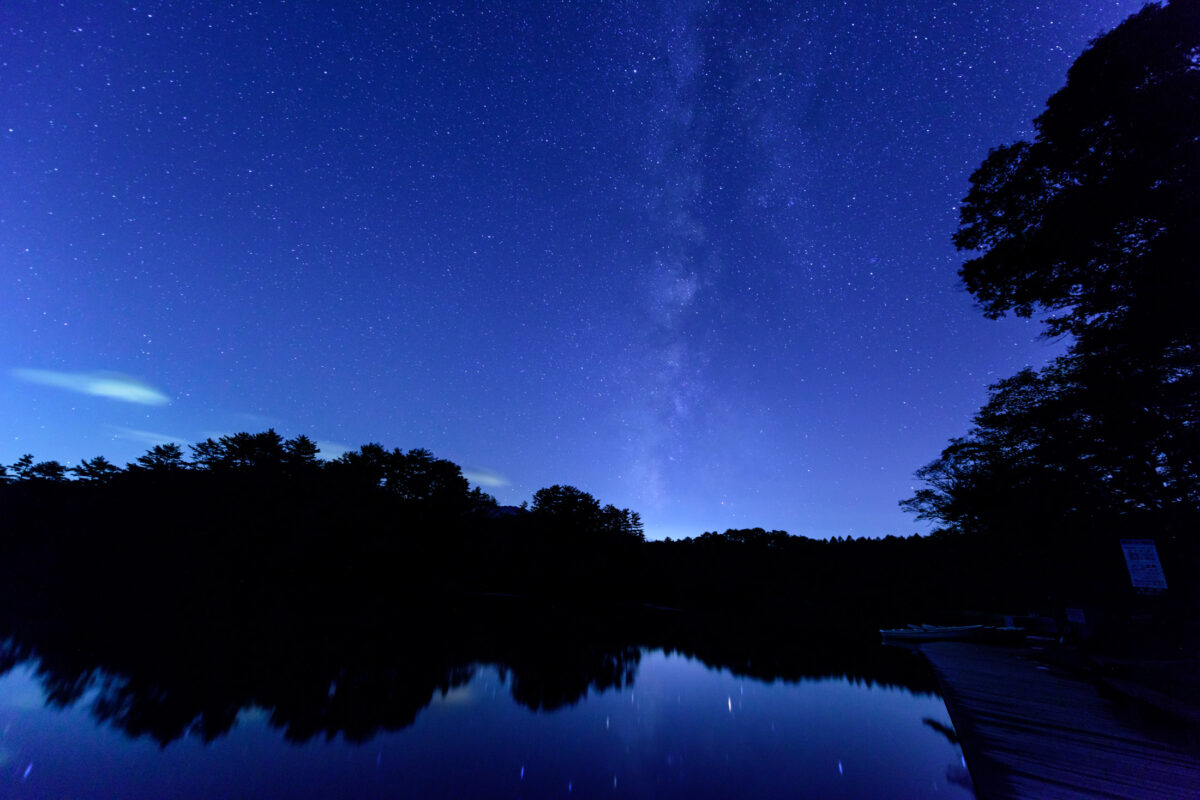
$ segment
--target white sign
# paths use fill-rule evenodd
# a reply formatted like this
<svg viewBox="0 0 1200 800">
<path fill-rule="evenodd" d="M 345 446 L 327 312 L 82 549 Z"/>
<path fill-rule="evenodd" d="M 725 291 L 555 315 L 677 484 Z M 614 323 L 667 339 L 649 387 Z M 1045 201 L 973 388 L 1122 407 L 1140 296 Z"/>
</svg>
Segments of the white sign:
<svg viewBox="0 0 1200 800">
<path fill-rule="evenodd" d="M 1154 541 L 1150 539 L 1122 539 L 1121 544 L 1133 587 L 1139 589 L 1162 591 L 1168 589 Z"/>
</svg>

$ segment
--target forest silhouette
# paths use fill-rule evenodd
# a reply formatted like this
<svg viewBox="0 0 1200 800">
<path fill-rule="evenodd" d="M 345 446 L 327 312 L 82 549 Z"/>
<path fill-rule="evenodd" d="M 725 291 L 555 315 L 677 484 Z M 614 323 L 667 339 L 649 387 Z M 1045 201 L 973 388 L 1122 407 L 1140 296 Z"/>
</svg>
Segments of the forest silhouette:
<svg viewBox="0 0 1200 800">
<path fill-rule="evenodd" d="M 1017 532 L 1008 538 L 944 530 L 928 536 L 822 540 L 759 529 L 726 530 L 680 540 L 646 541 L 637 512 L 605 505 L 576 487 L 556 485 L 537 491 L 528 507 L 503 506 L 468 483 L 458 466 L 422 450 L 390 450 L 372 443 L 325 462 L 305 435 L 289 440 L 272 430 L 213 438 L 191 447 L 190 458 L 177 445 L 158 445 L 122 469 L 94 457 L 70 469 L 26 456 L 6 470 L 12 479 L 0 486 L 0 564 L 6 608 L 53 616 L 55 606 L 85 617 L 99 607 L 134 618 L 159 617 L 181 625 L 247 615 L 304 620 L 330 616 L 366 621 L 409 610 L 452 607 L 461 597 L 511 595 L 582 607 L 654 606 L 734 619 L 739 626 L 865 632 L 919 618 L 945 617 L 964 610 L 1023 612 L 1036 608 L 1108 604 L 1132 594 L 1117 543 L 1080 550 L 1071 539 L 1045 537 L 1032 555 Z M 1179 563 L 1172 541 L 1163 541 L 1165 561 Z"/>
<path fill-rule="evenodd" d="M 713 611 L 764 610 L 783 603 L 808 624 L 819 624 L 820 609 L 839 597 L 839 619 L 857 612 L 868 626 L 891 615 L 898 590 L 919 604 L 921 583 L 934 588 L 957 543 L 950 537 L 825 542 L 761 529 L 725 531 L 677 541 L 645 541 L 638 513 L 604 504 L 575 487 L 557 485 L 538 490 L 527 507 L 504 507 L 465 480 L 458 466 L 422 450 L 389 450 L 373 443 L 324 462 L 307 436 L 287 440 L 270 430 L 257 434 L 241 433 L 192 445 L 189 459 L 177 445 L 158 445 L 122 469 L 96 457 L 71 468 L 26 456 L 7 469 L 13 479 L 0 486 L 3 559 L 13 600 L 51 592 L 62 598 L 123 597 L 131 608 L 151 606 L 202 616 L 242 609 L 291 613 L 370 613 L 465 594 L 510 594 L 587 604 L 638 603 Z M 907 560 L 908 575 L 895 572 Z"/>
</svg>

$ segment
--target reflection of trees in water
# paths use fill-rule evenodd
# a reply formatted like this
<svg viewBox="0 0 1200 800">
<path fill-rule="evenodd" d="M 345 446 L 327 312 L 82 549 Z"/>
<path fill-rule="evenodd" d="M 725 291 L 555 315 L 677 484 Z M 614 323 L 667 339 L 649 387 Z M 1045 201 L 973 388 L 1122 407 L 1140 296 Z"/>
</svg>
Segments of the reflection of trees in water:
<svg viewBox="0 0 1200 800">
<path fill-rule="evenodd" d="M 164 745 L 187 735 L 211 741 L 230 731 L 242 710 L 261 708 L 289 741 L 301 743 L 319 736 L 364 743 L 382 731 L 406 728 L 435 697 L 470 682 L 481 665 L 495 665 L 516 702 L 533 711 L 550 711 L 574 705 L 592 690 L 600 692 L 631 685 L 641 656 L 638 647 L 598 643 L 575 637 L 541 638 L 535 635 L 517 636 L 495 627 L 486 637 L 469 630 L 463 636 L 435 635 L 426 625 L 422 635 L 388 643 L 383 635 L 280 632 L 274 636 L 232 630 L 227 637 L 214 636 L 213 631 L 157 630 L 158 637 L 128 631 L 107 637 L 57 624 L 44 627 L 23 626 L 0 633 L 0 675 L 29 661 L 51 707 L 64 708 L 84 699 L 92 716 L 132 737 L 148 737 Z M 447 632 L 462 628 L 442 621 Z"/>
<path fill-rule="evenodd" d="M 644 645 L 696 657 L 708 665 L 762 680 L 788 680 L 831 676 L 925 691 L 933 690 L 932 677 L 912 654 L 881 648 L 866 650 L 835 642 L 823 647 L 809 641 L 790 649 L 768 641 L 718 641 L 701 622 L 694 626 L 634 625 L 613 621 L 565 626 L 561 614 L 552 619 L 526 612 L 496 614 L 493 609 L 468 620 L 447 618 L 407 628 L 405 638 L 389 638 L 375 625 L 357 632 L 340 629 L 238 629 L 235 624 L 144 628 L 123 622 L 98 631 L 93 623 L 3 626 L 0 643 L 0 674 L 24 662 L 36 662 L 35 673 L 53 707 L 67 707 L 84 699 L 93 717 L 133 737 L 147 737 L 163 745 L 188 735 L 210 742 L 228 732 L 245 709 L 264 709 L 271 724 L 293 743 L 341 735 L 350 742 L 365 742 L 381 732 L 407 728 L 435 697 L 467 684 L 482 666 L 495 666 L 517 704 L 534 712 L 551 712 L 574 705 L 593 691 L 621 690 L 633 686 Z"/>
<path fill-rule="evenodd" d="M 466 684 L 474 675 L 474 666 L 418 662 L 410 663 L 374 665 L 357 665 L 337 671 L 325 697 L 305 694 L 280 697 L 272 706 L 271 723 L 284 729 L 288 740 L 305 741 L 318 734 L 331 738 L 340 733 L 353 742 L 367 741 L 381 730 L 395 730 L 407 727 L 438 693 L 444 695 L 452 689 Z"/>
<path fill-rule="evenodd" d="M 632 685 L 641 657 L 641 649 L 631 646 L 617 647 L 610 649 L 592 648 L 544 653 L 518 653 L 512 661 L 500 665 L 501 678 L 508 683 L 513 698 L 521 705 L 533 711 L 552 711 L 574 704 L 584 697 L 590 688 L 602 692 L 612 689 L 618 690 Z"/>
</svg>

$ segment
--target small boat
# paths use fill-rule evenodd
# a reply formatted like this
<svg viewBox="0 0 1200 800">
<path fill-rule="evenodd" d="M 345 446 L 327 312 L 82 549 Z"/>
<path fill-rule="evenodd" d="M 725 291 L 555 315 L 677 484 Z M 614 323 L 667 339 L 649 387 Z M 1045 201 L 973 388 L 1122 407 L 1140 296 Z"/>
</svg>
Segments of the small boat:
<svg viewBox="0 0 1200 800">
<path fill-rule="evenodd" d="M 884 640 L 913 641 L 969 640 L 979 638 L 986 627 L 977 623 L 976 625 L 953 626 L 913 625 L 899 629 L 881 629 L 880 633 Z"/>
</svg>

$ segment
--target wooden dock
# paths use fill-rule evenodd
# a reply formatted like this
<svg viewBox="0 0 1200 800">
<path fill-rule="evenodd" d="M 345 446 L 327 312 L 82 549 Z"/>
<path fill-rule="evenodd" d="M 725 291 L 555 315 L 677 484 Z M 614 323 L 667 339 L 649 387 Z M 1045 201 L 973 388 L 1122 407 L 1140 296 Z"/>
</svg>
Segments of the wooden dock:
<svg viewBox="0 0 1200 800">
<path fill-rule="evenodd" d="M 920 647 L 936 673 L 980 800 L 1092 800 L 1096 798 L 1190 798 L 1200 798 L 1200 752 L 1185 728 L 1150 712 L 1144 713 L 1137 704 L 1105 696 L 1092 682 L 1038 662 L 1032 650 L 962 642 L 931 642 Z"/>
</svg>

